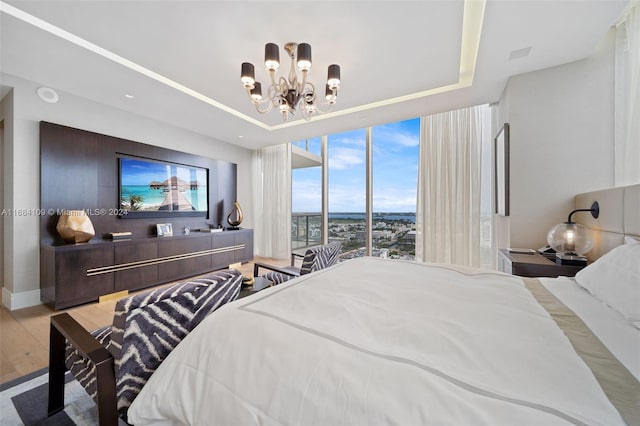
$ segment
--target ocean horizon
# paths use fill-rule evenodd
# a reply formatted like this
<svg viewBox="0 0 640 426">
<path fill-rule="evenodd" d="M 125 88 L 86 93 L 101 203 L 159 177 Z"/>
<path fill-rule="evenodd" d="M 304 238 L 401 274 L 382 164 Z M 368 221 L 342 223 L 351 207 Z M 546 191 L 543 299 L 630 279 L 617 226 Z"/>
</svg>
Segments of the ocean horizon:
<svg viewBox="0 0 640 426">
<path fill-rule="evenodd" d="M 415 223 L 416 221 L 416 217 L 415 213 L 399 212 L 374 212 L 372 215 L 373 219 L 382 220 L 403 220 Z M 330 212 L 328 215 L 329 219 L 344 219 L 365 220 L 365 212 Z M 293 215 L 320 215 L 320 213 L 311 213 L 307 212 L 301 213 L 294 212 Z"/>
</svg>

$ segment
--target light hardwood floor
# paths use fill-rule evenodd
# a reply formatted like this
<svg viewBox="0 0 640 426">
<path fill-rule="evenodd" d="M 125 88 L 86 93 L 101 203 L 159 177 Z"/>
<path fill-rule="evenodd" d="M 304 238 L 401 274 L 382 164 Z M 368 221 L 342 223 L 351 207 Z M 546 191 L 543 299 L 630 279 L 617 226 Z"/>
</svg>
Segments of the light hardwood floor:
<svg viewBox="0 0 640 426">
<path fill-rule="evenodd" d="M 88 330 L 92 330 L 112 323 L 116 300 L 99 303 L 92 303 L 69 309 L 57 311 L 43 305 L 12 311 L 7 310 L 3 305 L 0 311 L 0 383 L 4 383 L 29 373 L 48 366 L 49 334 L 49 316 L 66 311 Z M 290 261 L 256 258 L 257 261 L 283 266 L 288 265 Z M 240 269 L 244 275 L 253 275 L 253 262 L 249 262 L 242 265 Z"/>
</svg>

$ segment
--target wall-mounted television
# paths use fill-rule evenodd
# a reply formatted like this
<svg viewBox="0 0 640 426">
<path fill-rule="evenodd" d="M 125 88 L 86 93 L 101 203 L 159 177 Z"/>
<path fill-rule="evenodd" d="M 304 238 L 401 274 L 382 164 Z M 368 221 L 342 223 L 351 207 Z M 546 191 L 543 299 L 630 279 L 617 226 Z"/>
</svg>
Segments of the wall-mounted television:
<svg viewBox="0 0 640 426">
<path fill-rule="evenodd" d="M 207 217 L 209 209 L 209 170 L 205 168 L 151 159 L 122 156 L 118 158 L 119 164 L 119 185 L 118 200 L 122 218 L 151 217 Z"/>
</svg>

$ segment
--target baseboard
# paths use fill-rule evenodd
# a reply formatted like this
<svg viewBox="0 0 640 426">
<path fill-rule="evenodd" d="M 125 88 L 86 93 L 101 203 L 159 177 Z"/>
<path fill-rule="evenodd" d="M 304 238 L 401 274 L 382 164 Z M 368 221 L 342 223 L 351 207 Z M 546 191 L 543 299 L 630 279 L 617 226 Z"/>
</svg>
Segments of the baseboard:
<svg viewBox="0 0 640 426">
<path fill-rule="evenodd" d="M 28 307 L 40 305 L 42 303 L 40 299 L 40 290 L 35 290 L 17 293 L 13 293 L 3 286 L 2 291 L 2 303 L 7 309 L 11 311 Z"/>
</svg>

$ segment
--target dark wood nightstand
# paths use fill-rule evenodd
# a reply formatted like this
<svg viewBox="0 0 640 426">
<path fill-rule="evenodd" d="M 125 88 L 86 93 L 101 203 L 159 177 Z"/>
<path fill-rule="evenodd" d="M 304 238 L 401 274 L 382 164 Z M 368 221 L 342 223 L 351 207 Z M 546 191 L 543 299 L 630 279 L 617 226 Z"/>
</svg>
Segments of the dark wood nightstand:
<svg viewBox="0 0 640 426">
<path fill-rule="evenodd" d="M 273 284 L 272 282 L 264 278 L 260 277 L 254 277 L 254 281 L 253 285 L 249 286 L 242 285 L 238 298 L 239 299 L 250 295 L 258 292 L 264 289 L 272 286 Z"/>
<path fill-rule="evenodd" d="M 578 272 L 585 266 L 561 265 L 556 263 L 552 260 L 545 257 L 538 253 L 529 254 L 510 252 L 506 249 L 499 249 L 498 254 L 498 267 L 499 271 L 525 277 L 551 277 L 566 276 L 573 277 Z"/>
</svg>

